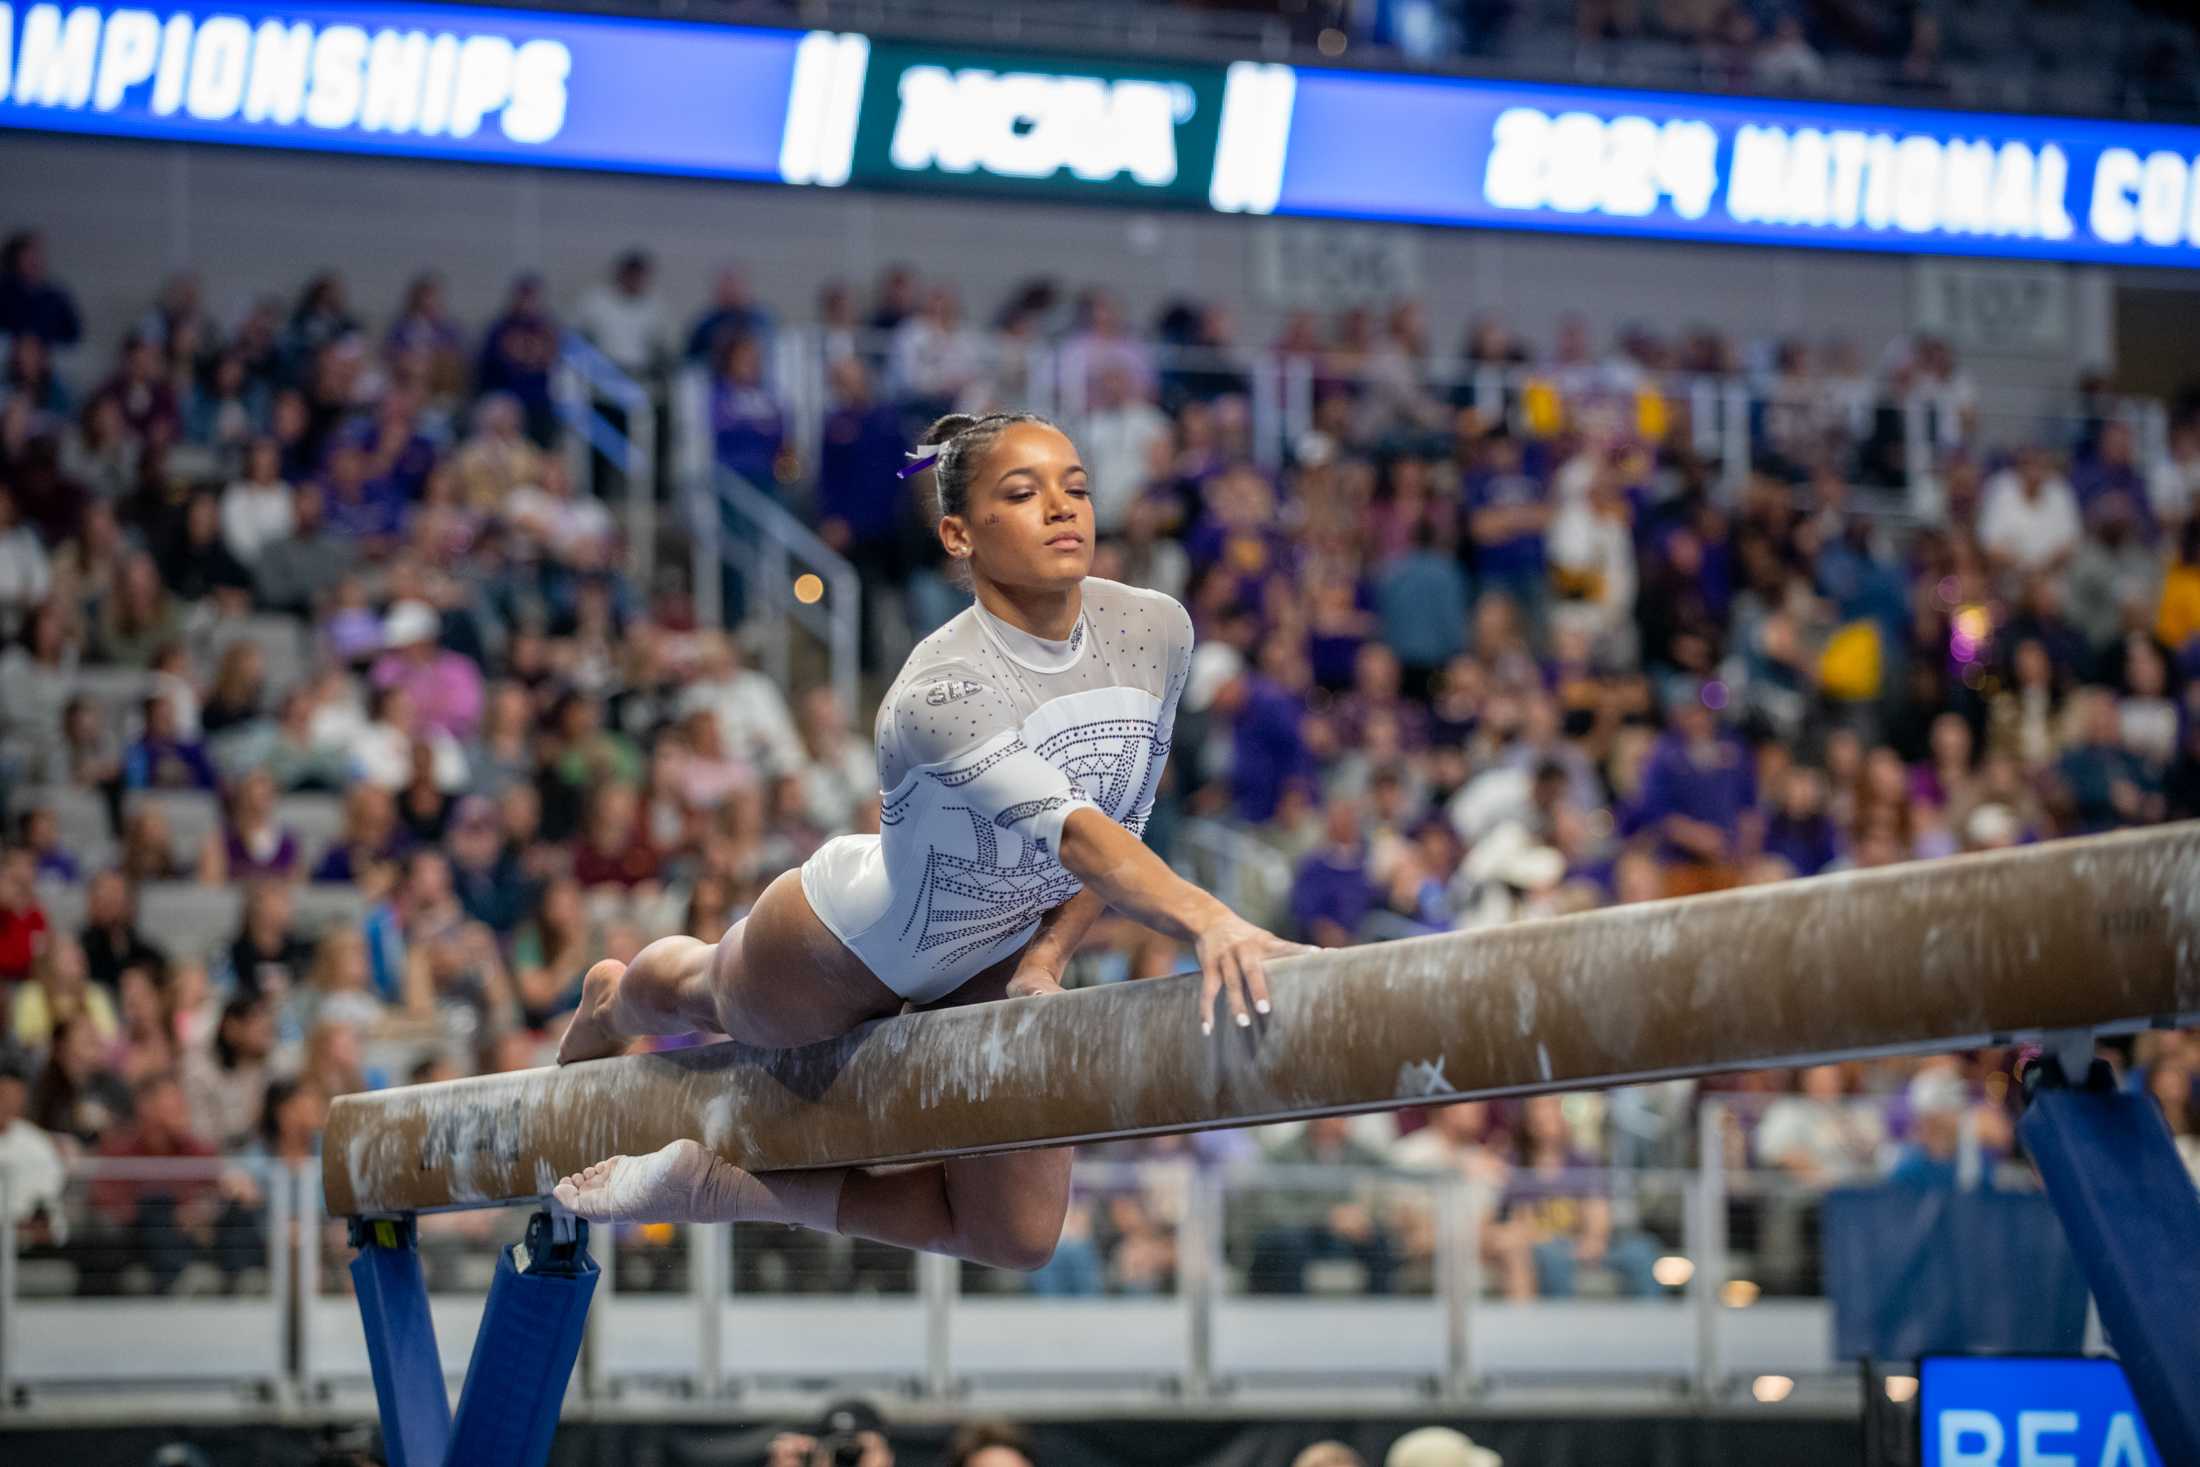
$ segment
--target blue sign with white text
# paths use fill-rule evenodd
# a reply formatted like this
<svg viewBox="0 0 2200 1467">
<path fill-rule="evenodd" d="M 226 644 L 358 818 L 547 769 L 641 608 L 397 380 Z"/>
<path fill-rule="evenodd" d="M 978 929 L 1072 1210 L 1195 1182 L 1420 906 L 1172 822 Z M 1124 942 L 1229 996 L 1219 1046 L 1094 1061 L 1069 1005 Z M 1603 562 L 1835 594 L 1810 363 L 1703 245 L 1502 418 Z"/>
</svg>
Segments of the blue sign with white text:
<svg viewBox="0 0 2200 1467">
<path fill-rule="evenodd" d="M 2110 1359 L 2033 1357 L 1930 1357 L 1921 1363 L 1918 1396 L 1922 1467 L 2162 1467 L 2119 1364 Z"/>
<path fill-rule="evenodd" d="M 0 127 L 539 165 L 776 180 L 801 33 L 461 6 L 187 1 L 158 7 L 0 3 Z"/>
<path fill-rule="evenodd" d="M 1301 68 L 1296 73 L 1280 186 L 1270 212 L 1749 243 L 2200 267 L 2200 129 L 2133 123 L 1422 78 Z"/>
</svg>

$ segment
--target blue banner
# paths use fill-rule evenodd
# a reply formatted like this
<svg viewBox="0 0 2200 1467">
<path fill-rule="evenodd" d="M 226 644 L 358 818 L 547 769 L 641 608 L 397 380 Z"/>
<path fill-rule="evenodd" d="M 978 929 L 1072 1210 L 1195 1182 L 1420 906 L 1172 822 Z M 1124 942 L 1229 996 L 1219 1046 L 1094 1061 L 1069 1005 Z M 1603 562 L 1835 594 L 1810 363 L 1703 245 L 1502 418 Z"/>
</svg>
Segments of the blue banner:
<svg viewBox="0 0 2200 1467">
<path fill-rule="evenodd" d="M 2070 1357 L 1929 1357 L 1920 1363 L 1918 1402 L 1921 1467 L 2163 1467 L 2120 1367 L 2114 1360 Z"/>
<path fill-rule="evenodd" d="M 777 181 L 801 33 L 541 12 L 438 5 L 210 3 L 192 0 L 178 6 L 0 4 L 0 126 L 130 137 Z"/>
<path fill-rule="evenodd" d="M 2176 266 L 2200 266 L 2200 129 L 2119 122 L 1529 85 L 1297 69 L 1289 103 L 1288 142 L 1275 192 L 1243 207 L 1262 212 L 1745 243 Z"/>
</svg>

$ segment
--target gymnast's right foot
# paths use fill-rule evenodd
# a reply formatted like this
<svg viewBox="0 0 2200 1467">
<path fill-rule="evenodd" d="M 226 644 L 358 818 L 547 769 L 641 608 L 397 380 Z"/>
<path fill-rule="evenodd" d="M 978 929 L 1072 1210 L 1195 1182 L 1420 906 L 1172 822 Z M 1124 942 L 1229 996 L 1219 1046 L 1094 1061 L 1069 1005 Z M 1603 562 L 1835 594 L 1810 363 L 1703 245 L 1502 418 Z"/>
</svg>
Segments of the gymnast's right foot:
<svg viewBox="0 0 2200 1467">
<path fill-rule="evenodd" d="M 625 963 L 607 959 L 595 964 L 585 973 L 579 1005 L 561 1040 L 557 1056 L 560 1065 L 619 1054 L 626 1048 L 630 1038 L 618 1032 L 610 1021 L 620 982 L 625 972 Z"/>
</svg>

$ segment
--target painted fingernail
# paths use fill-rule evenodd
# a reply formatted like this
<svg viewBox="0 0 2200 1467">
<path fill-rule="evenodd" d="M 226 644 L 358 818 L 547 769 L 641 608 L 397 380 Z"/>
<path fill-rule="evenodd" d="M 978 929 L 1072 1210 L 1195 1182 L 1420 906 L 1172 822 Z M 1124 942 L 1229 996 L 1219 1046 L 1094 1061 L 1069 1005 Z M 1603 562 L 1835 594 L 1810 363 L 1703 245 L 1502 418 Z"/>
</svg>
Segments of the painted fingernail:
<svg viewBox="0 0 2200 1467">
<path fill-rule="evenodd" d="M 1203 1020 L 1201 1026 L 1203 1035 L 1211 1035 L 1213 1031 L 1211 1020 Z"/>
<path fill-rule="evenodd" d="M 1249 1027 L 1251 1023 L 1251 1015 L 1241 1012 L 1236 1015 L 1236 1021 L 1239 1027 Z"/>
<path fill-rule="evenodd" d="M 1271 1011 L 1271 1003 L 1267 1000 L 1263 999 L 1256 1002 L 1256 1008 L 1259 1013 L 1263 1015 L 1268 1015 Z"/>
</svg>

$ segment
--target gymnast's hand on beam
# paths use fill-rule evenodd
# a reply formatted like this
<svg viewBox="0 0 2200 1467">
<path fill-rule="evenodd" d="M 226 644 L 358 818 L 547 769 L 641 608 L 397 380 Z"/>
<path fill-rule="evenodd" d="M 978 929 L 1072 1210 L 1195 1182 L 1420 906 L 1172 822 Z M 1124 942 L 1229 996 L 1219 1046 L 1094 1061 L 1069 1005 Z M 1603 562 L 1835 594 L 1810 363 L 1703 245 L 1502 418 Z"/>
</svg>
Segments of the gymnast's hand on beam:
<svg viewBox="0 0 2200 1467">
<path fill-rule="evenodd" d="M 1198 932 L 1195 947 L 1202 978 L 1199 1008 L 1202 1033 L 1211 1033 L 1217 995 L 1226 994 L 1233 1020 L 1240 1028 L 1251 1026 L 1253 1013 L 1268 1014 L 1271 1004 L 1264 963 L 1268 959 L 1313 952 L 1313 948 L 1276 937 L 1223 907 L 1219 915 Z"/>
<path fill-rule="evenodd" d="M 1004 991 L 1005 997 L 1013 999 L 1063 993 L 1058 973 L 1042 965 L 1027 963 L 1019 966 L 1006 985 Z"/>
</svg>

